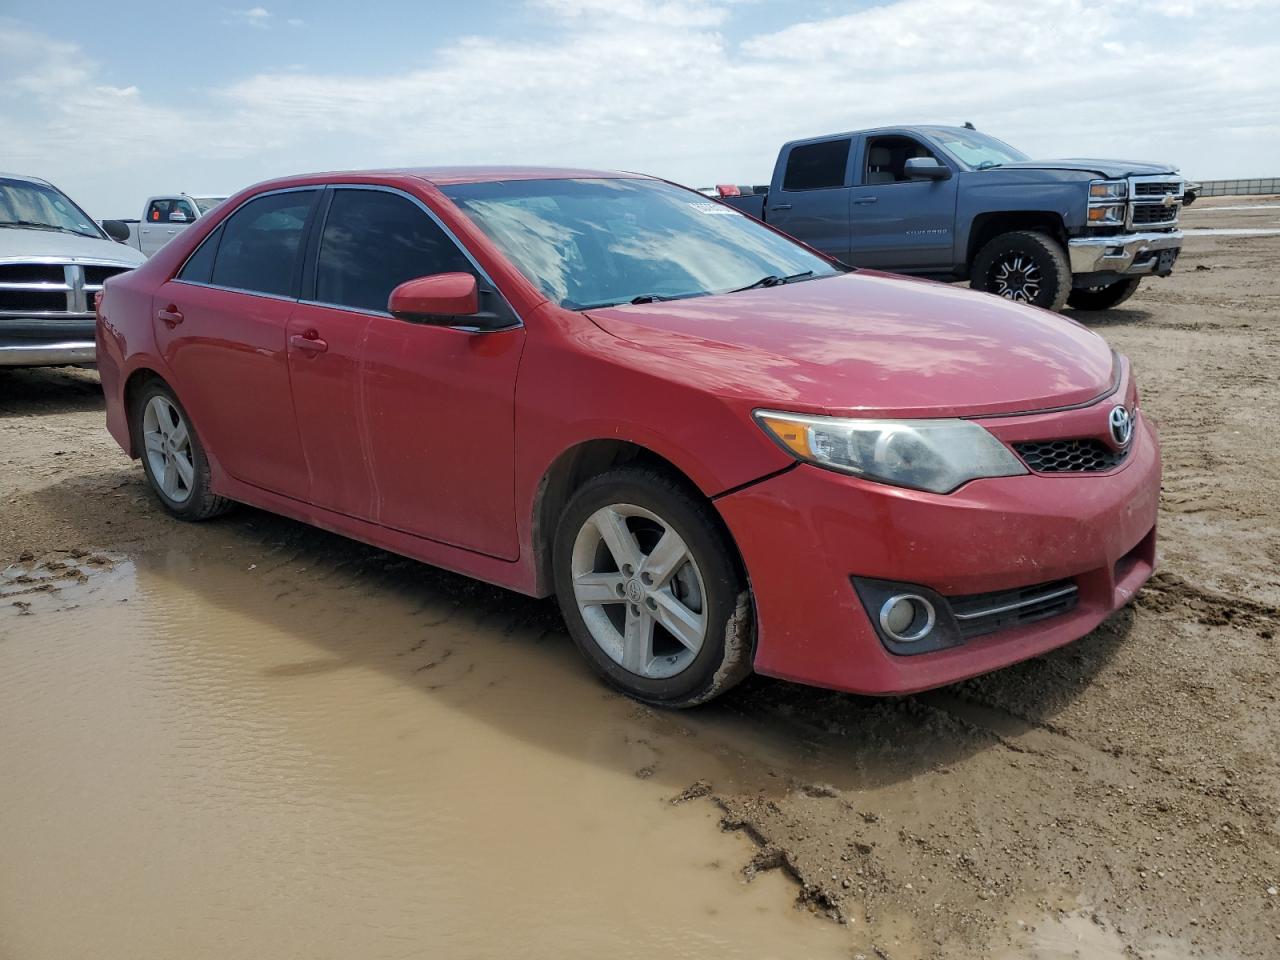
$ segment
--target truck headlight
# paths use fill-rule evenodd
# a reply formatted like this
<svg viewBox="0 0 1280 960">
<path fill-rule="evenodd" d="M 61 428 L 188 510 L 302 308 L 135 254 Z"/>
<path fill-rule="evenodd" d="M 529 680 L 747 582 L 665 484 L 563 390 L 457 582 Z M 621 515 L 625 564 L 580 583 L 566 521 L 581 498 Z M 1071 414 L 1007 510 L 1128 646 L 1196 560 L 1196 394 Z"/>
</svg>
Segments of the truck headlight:
<svg viewBox="0 0 1280 960">
<path fill-rule="evenodd" d="M 1091 205 L 1088 210 L 1088 223 L 1093 226 L 1102 226 L 1123 225 L 1125 217 L 1125 205 L 1120 203 L 1115 205 Z"/>
<path fill-rule="evenodd" d="M 1089 193 L 1090 200 L 1122 200 L 1127 197 L 1128 185 L 1126 180 L 1096 180 L 1090 182 Z"/>
<path fill-rule="evenodd" d="M 755 420 L 780 446 L 802 461 L 875 481 L 939 493 L 949 493 L 972 479 L 1021 475 L 1029 472 L 1007 447 L 977 423 L 956 419 L 908 420 L 878 420 L 813 416 L 764 410 L 754 411 Z"/>
</svg>

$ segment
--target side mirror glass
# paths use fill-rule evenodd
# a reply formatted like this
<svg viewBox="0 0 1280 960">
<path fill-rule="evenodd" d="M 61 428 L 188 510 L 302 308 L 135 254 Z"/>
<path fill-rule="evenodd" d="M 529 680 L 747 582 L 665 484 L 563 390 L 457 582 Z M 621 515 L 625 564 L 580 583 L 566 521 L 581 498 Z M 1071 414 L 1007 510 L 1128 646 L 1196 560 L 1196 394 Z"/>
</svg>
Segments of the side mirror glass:
<svg viewBox="0 0 1280 960">
<path fill-rule="evenodd" d="M 397 318 L 409 321 L 441 325 L 466 325 L 466 318 L 474 318 L 479 312 L 479 295 L 476 277 L 468 273 L 456 272 L 419 277 L 397 286 L 389 296 L 388 311 Z"/>
<path fill-rule="evenodd" d="M 952 173 L 949 167 L 932 157 L 914 157 L 906 160 L 904 166 L 904 173 L 909 179 L 942 180 L 950 179 Z"/>
<path fill-rule="evenodd" d="M 118 242 L 127 242 L 130 237 L 130 231 L 128 225 L 124 221 L 118 220 L 103 220 L 101 223 L 103 229 L 110 238 Z"/>
</svg>

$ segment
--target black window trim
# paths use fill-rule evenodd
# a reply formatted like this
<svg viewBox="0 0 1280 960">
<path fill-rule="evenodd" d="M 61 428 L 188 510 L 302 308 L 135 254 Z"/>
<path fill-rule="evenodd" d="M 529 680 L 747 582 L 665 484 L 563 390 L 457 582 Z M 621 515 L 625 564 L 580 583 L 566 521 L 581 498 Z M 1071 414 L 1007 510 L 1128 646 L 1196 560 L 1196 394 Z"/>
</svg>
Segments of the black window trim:
<svg viewBox="0 0 1280 960">
<path fill-rule="evenodd" d="M 779 192 L 792 193 L 811 193 L 824 190 L 833 190 L 848 189 L 853 185 L 850 173 L 850 166 L 854 161 L 856 151 L 853 134 L 841 134 L 828 137 L 824 137 L 790 144 L 787 151 L 787 156 L 783 166 L 783 177 Z M 846 139 L 849 143 L 849 148 L 846 154 L 844 171 L 841 184 L 822 187 L 792 188 L 785 187 L 787 170 L 790 165 L 792 156 L 797 149 L 837 142 Z"/>
<path fill-rule="evenodd" d="M 222 217 L 217 225 L 185 259 L 169 279 L 173 282 L 287 302 L 299 302 L 299 285 L 302 266 L 318 209 L 327 189 L 324 184 L 311 184 L 276 189 L 253 194 L 245 199 Z M 313 204 L 304 227 L 299 249 L 304 252 L 295 268 L 291 286 L 294 295 L 281 295 L 211 283 L 180 279 L 179 275 L 196 252 L 218 235 L 217 242 L 219 246 L 225 224 L 242 208 L 253 201 L 269 196 L 304 191 L 314 191 L 320 195 Z M 215 264 L 217 254 L 215 249 Z"/>
<path fill-rule="evenodd" d="M 334 183 L 327 185 L 317 209 L 323 208 L 323 218 L 316 216 L 317 225 L 307 240 L 304 275 L 308 289 L 311 297 L 299 296 L 298 303 L 387 318 L 393 317 L 388 311 L 372 310 L 316 300 L 315 296 L 319 251 L 321 238 L 333 197 L 340 190 L 362 190 L 388 193 L 408 200 L 420 209 L 436 225 L 464 256 L 492 291 L 505 305 L 515 319 L 515 326 L 525 326 L 522 318 L 492 278 L 448 225 L 419 198 L 398 188 L 380 184 Z"/>
</svg>

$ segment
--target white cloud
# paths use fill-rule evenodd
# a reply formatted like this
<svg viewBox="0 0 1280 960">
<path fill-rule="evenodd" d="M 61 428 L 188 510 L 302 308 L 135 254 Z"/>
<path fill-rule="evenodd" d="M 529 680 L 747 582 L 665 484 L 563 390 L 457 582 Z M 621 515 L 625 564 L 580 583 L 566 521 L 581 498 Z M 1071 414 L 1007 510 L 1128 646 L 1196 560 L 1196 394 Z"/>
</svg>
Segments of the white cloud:
<svg viewBox="0 0 1280 960">
<path fill-rule="evenodd" d="M 264 29 L 269 27 L 272 16 L 271 12 L 259 5 L 248 9 L 236 9 L 230 11 L 231 21 L 248 25 L 255 28 Z"/>
<path fill-rule="evenodd" d="M 552 27 L 552 37 L 536 42 L 469 37 L 443 40 L 417 63 L 376 75 L 287 68 L 249 75 L 200 94 L 105 84 L 105 71 L 71 44 L 0 21 L 0 141 L 10 164 L 63 181 L 101 215 L 125 215 L 147 194 L 166 189 L 229 189 L 265 177 L 311 169 L 443 163 L 552 163 L 643 170 L 695 184 L 767 181 L 777 148 L 784 139 L 880 124 L 968 120 L 1037 156 L 1095 155 L 1177 161 L 1190 176 L 1203 177 L 1280 174 L 1280 85 L 1274 65 L 1280 57 L 1280 4 L 1186 0 L 1171 8 L 1136 6 L 1127 0 L 1041 0 L 1011 9 L 998 0 L 897 0 L 730 43 L 725 34 L 748 21 L 751 6 L 706 0 L 531 0 L 532 11 Z M 113 61 L 113 78 L 129 72 Z"/>
</svg>

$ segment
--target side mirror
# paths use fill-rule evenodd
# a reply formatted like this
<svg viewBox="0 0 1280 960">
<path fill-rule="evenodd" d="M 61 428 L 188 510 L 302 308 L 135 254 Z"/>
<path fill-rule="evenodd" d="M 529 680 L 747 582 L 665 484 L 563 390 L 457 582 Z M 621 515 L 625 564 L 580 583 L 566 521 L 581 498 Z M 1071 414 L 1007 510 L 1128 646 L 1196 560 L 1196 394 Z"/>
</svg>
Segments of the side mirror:
<svg viewBox="0 0 1280 960">
<path fill-rule="evenodd" d="M 930 157 L 916 157 L 905 160 L 904 172 L 908 179 L 917 180 L 931 180 L 940 181 L 949 179 L 952 175 L 951 169 L 934 158 Z"/>
<path fill-rule="evenodd" d="M 120 220 L 103 220 L 101 223 L 103 229 L 111 239 L 123 243 L 128 242 L 130 235 L 128 224 Z"/>
<path fill-rule="evenodd" d="M 189 220 L 185 212 L 177 210 L 169 214 L 169 222 L 174 223 L 187 223 Z"/>
<path fill-rule="evenodd" d="M 407 281 L 393 289 L 388 299 L 388 311 L 397 318 L 409 321 L 442 325 L 463 325 L 458 322 L 479 314 L 479 295 L 476 277 L 468 273 L 456 272 L 426 276 Z"/>
</svg>

